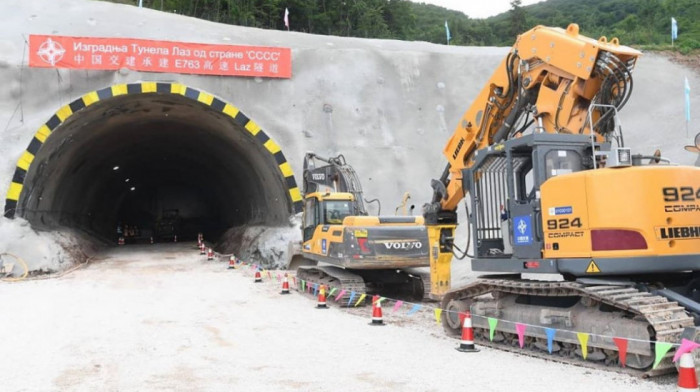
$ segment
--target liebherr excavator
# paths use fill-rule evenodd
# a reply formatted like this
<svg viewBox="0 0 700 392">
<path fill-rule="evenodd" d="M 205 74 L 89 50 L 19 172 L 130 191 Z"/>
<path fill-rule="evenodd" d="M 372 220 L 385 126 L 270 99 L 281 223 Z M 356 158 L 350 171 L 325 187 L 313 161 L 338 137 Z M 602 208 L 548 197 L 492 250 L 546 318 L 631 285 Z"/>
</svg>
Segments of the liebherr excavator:
<svg viewBox="0 0 700 392">
<path fill-rule="evenodd" d="M 576 332 L 589 333 L 587 361 L 607 365 L 619 363 L 619 351 L 612 337 L 628 338 L 626 366 L 648 376 L 672 371 L 673 365 L 667 357 L 653 371 L 654 341 L 678 343 L 682 334 L 692 339 L 700 313 L 700 212 L 700 168 L 674 166 L 658 156 L 635 155 L 625 146 L 616 113 L 625 105 L 632 91 L 632 71 L 641 52 L 602 37 L 598 41 L 580 35 L 578 25 L 572 24 L 565 29 L 538 26 L 522 34 L 462 118 L 443 151 L 448 163 L 440 179 L 432 181 L 433 199 L 422 208 L 430 243 L 431 296 L 441 300 L 443 326 L 448 333 L 457 335 L 461 329 L 459 313 L 471 310 L 477 335 L 488 336 L 487 317 L 499 319 L 492 345 L 518 346 L 515 322 L 526 324 L 525 346 L 534 353 L 547 353 L 546 327 L 556 330 L 552 350 L 562 361 L 575 360 L 582 355 Z M 493 273 L 462 287 L 451 287 L 450 264 L 454 256 L 471 258 L 472 271 Z M 465 200 L 473 255 L 455 245 L 454 234 L 457 223 L 457 208 Z M 545 280 L 543 275 L 530 278 L 525 274 L 555 274 L 557 281 Z"/>
</svg>

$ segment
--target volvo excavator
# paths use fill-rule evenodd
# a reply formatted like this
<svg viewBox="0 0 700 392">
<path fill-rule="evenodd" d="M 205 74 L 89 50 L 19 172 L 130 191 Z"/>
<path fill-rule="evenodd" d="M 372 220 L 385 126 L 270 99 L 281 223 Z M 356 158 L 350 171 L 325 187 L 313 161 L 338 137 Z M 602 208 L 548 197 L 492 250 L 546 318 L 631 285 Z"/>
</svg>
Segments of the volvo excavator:
<svg viewBox="0 0 700 392">
<path fill-rule="evenodd" d="M 477 336 L 486 344 L 508 348 L 519 347 L 515 322 L 525 324 L 524 345 L 532 354 L 578 363 L 583 355 L 576 333 L 590 333 L 586 362 L 619 367 L 620 355 L 614 337 L 628 338 L 625 367 L 647 377 L 672 371 L 671 352 L 652 370 L 655 357 L 654 342 L 679 343 L 681 336 L 695 339 L 700 310 L 700 168 L 677 166 L 656 155 L 640 155 L 625 146 L 617 113 L 629 99 L 633 87 L 632 72 L 641 52 L 604 37 L 596 40 L 581 35 L 575 23 L 565 29 L 538 26 L 521 35 L 461 119 L 443 151 L 448 162 L 440 178 L 432 181 L 433 199 L 422 208 L 430 245 L 431 296 L 441 301 L 442 323 L 448 334 L 460 334 L 460 313 L 471 311 Z M 463 287 L 453 287 L 449 267 L 453 259 L 470 257 L 472 271 L 486 273 Z M 455 244 L 457 210 L 464 200 L 469 231 L 467 247 Z M 487 317 L 499 320 L 491 342 Z M 556 330 L 549 355 L 546 328 Z"/>
<path fill-rule="evenodd" d="M 347 292 L 341 299 L 350 296 L 352 292 L 372 294 L 415 300 L 427 299 L 430 287 L 429 273 L 423 268 L 429 265 L 427 232 L 422 216 L 369 216 L 364 203 L 363 192 L 358 176 L 342 155 L 328 158 L 309 152 L 304 156 L 303 181 L 304 205 L 302 223 L 302 242 L 301 253 L 305 261 L 297 270 L 297 277 L 312 284 L 321 284 Z"/>
</svg>

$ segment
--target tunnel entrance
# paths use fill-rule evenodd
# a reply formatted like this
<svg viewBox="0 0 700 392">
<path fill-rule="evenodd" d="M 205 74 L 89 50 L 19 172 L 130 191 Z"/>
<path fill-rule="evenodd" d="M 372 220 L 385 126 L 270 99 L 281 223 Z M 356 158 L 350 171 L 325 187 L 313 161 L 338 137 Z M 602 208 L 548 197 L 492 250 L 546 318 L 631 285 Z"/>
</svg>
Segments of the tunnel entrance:
<svg viewBox="0 0 700 392">
<path fill-rule="evenodd" d="M 203 92 L 178 84 L 146 82 L 112 86 L 86 95 L 59 110 L 37 133 L 19 161 L 6 200 L 5 217 L 22 216 L 38 229 L 49 230 L 68 226 L 103 240 L 116 241 L 118 225 L 133 243 L 150 239 L 171 241 L 174 234 L 183 240 L 196 238 L 197 232 L 203 232 L 210 239 L 215 239 L 228 228 L 247 225 L 265 225 L 276 226 L 286 224 L 290 215 L 301 210 L 301 197 L 291 169 L 278 145 L 255 123 L 233 106 Z"/>
</svg>

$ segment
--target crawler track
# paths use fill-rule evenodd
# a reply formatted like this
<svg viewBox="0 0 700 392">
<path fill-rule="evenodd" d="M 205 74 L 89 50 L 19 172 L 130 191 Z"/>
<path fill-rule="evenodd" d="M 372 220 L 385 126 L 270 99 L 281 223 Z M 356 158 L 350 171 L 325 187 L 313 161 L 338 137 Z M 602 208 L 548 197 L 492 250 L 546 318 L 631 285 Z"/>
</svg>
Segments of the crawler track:
<svg viewBox="0 0 700 392">
<path fill-rule="evenodd" d="M 457 313 L 471 308 L 475 316 L 474 325 L 478 337 L 484 337 L 488 346 L 507 349 L 519 348 L 517 335 L 514 326 L 507 322 L 499 323 L 493 343 L 488 341 L 489 329 L 486 317 L 508 319 L 502 314 L 510 310 L 518 311 L 524 317 L 548 321 L 543 323 L 535 321 L 527 324 L 542 326 L 527 329 L 525 344 L 527 354 L 588 367 L 614 367 L 620 369 L 618 352 L 612 338 L 616 336 L 630 338 L 626 372 L 645 377 L 655 376 L 674 372 L 675 368 L 671 360 L 673 353 L 669 352 L 656 369 L 651 369 L 654 356 L 652 341 L 676 343 L 685 327 L 693 326 L 693 320 L 676 302 L 669 302 L 666 298 L 640 291 L 630 286 L 586 285 L 575 282 L 545 282 L 508 279 L 481 279 L 467 286 L 450 292 L 443 299 L 443 324 L 448 334 L 457 335 L 460 331 Z M 526 305 L 516 302 L 528 297 L 545 298 L 563 297 L 580 299 L 578 308 L 553 308 Z M 588 344 L 588 360 L 583 361 L 575 332 L 586 332 L 592 334 Z M 554 354 L 547 353 L 544 327 L 558 329 L 554 341 Z"/>
<path fill-rule="evenodd" d="M 331 266 L 305 266 L 297 268 L 297 284 L 299 289 L 301 289 L 301 280 L 314 284 L 321 284 L 331 288 L 337 288 L 336 293 L 346 290 L 338 302 L 346 305 L 352 292 L 359 293 L 376 294 L 394 298 L 400 298 L 401 296 L 390 290 L 396 288 L 396 284 L 390 288 L 386 288 L 382 286 L 382 275 L 374 276 L 377 281 L 373 282 L 368 282 L 360 275 L 342 268 Z M 404 291 L 414 291 L 420 293 L 420 298 L 404 298 L 414 301 L 429 300 L 428 296 L 430 288 L 430 276 L 428 271 L 423 271 L 416 269 L 401 270 L 407 282 L 404 286 Z M 396 274 L 395 270 L 390 274 Z"/>
</svg>

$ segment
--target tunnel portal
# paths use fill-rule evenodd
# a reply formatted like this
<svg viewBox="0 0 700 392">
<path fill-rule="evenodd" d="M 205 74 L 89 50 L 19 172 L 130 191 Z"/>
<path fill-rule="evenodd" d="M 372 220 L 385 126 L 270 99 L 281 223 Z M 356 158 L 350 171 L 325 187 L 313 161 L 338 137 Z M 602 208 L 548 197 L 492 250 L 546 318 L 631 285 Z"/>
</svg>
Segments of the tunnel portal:
<svg viewBox="0 0 700 392">
<path fill-rule="evenodd" d="M 130 240 L 144 240 L 151 236 L 157 241 L 170 240 L 175 234 L 183 239 L 194 238 L 199 231 L 215 239 L 228 228 L 247 225 L 281 225 L 287 223 L 289 216 L 301 210 L 301 197 L 290 166 L 278 145 L 255 123 L 233 106 L 211 95 L 179 84 L 145 82 L 109 87 L 86 95 L 62 108 L 41 127 L 19 160 L 6 200 L 5 217 L 22 216 L 38 229 L 49 230 L 59 227 L 69 227 L 110 242 L 115 236 L 118 225 L 126 230 Z"/>
</svg>

